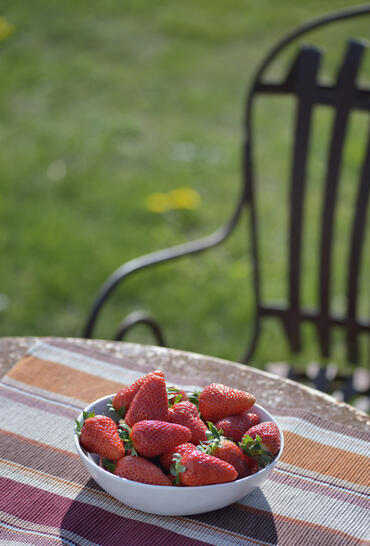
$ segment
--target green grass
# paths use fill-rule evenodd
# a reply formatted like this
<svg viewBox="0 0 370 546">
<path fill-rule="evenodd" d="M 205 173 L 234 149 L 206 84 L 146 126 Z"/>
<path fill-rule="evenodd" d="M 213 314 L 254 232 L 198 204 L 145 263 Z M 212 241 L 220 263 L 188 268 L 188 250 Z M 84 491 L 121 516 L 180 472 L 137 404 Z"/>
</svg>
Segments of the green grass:
<svg viewBox="0 0 370 546">
<path fill-rule="evenodd" d="M 230 216 L 239 193 L 243 100 L 255 66 L 276 40 L 296 25 L 329 11 L 358 4 L 354 1 L 305 2 L 262 0 L 258 2 L 247 0 L 184 2 L 138 0 L 90 2 L 3 0 L 0 14 L 16 27 L 13 35 L 0 43 L 0 213 L 1 291 L 9 300 L 0 314 L 1 335 L 38 335 L 79 336 L 99 285 L 118 265 L 138 255 L 209 234 Z M 245 219 L 225 245 L 204 254 L 139 274 L 120 287 L 98 322 L 95 337 L 111 338 L 121 318 L 138 308 L 150 311 L 162 322 L 170 346 L 238 360 L 252 329 L 253 298 Z M 261 215 L 263 294 L 275 300 L 284 299 L 286 288 L 286 197 L 293 108 L 284 98 L 269 105 L 261 100 L 256 112 L 258 152 L 258 204 Z M 322 107 L 315 115 L 313 158 L 309 166 L 309 190 L 305 241 L 303 301 L 312 305 L 316 297 L 315 251 L 307 248 L 317 246 L 319 233 L 314 221 L 318 218 L 326 146 L 332 115 Z M 359 144 L 366 129 L 365 123 L 354 115 L 345 156 L 347 165 L 341 189 L 342 203 L 337 228 L 334 304 L 339 311 L 345 303 L 340 295 L 346 276 L 346 250 L 343 241 L 348 239 L 349 202 L 353 201 L 356 162 L 363 152 Z M 176 210 L 157 215 L 146 208 L 146 197 L 153 192 L 166 192 L 186 186 L 199 192 L 202 206 L 192 211 Z M 289 352 L 280 327 L 272 321 L 267 323 L 253 361 L 259 367 L 267 361 L 288 360 Z M 342 54 L 337 42 L 345 26 L 316 37 L 330 51 L 324 70 Z M 295 362 L 317 359 L 318 350 L 314 332 L 308 327 L 305 331 L 305 351 Z M 364 253 L 361 312 L 368 312 L 369 246 Z M 345 363 L 344 345 L 339 337 L 335 342 L 334 360 Z M 140 328 L 129 340 L 151 342 L 151 338 Z M 358 23 L 362 36 L 368 35 L 368 20 Z M 369 54 L 364 67 L 369 74 Z M 284 63 L 273 70 L 281 72 Z"/>
</svg>

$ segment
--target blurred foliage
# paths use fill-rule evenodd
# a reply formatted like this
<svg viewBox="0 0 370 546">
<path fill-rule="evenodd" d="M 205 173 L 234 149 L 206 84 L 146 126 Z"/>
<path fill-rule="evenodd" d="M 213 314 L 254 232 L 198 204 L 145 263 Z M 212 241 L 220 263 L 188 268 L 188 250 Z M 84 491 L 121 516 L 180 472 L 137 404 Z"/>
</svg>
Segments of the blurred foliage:
<svg viewBox="0 0 370 546">
<path fill-rule="evenodd" d="M 1 335 L 44 335 L 79 336 L 96 292 L 105 278 L 124 261 L 148 252 L 209 234 L 230 217 L 240 192 L 240 154 L 244 97 L 256 65 L 278 39 L 298 24 L 330 11 L 358 4 L 354 1 L 307 2 L 260 0 L 213 0 L 180 2 L 139 0 L 36 1 L 2 0 L 0 14 L 0 174 L 0 251 L 2 256 L 0 321 Z M 162 323 L 171 346 L 238 360 L 251 334 L 253 315 L 252 267 L 247 255 L 249 242 L 245 219 L 225 245 L 205 254 L 143 272 L 120 287 L 100 318 L 95 337 L 111 337 L 123 316 L 138 308 L 148 310 Z M 282 300 L 286 294 L 286 256 L 287 197 L 294 105 L 285 98 L 258 102 L 256 113 L 258 202 L 261 224 L 261 249 L 264 296 Z M 317 299 L 317 271 L 318 224 L 327 142 L 333 114 L 324 108 L 316 109 L 306 212 L 303 300 L 312 305 Z M 343 310 L 342 287 L 346 280 L 347 245 L 349 234 L 349 216 L 355 193 L 356 166 L 363 153 L 363 137 L 367 124 L 358 116 L 353 116 L 345 157 L 346 166 L 341 187 L 341 203 L 336 225 L 334 306 Z M 322 34 L 314 32 L 320 46 L 327 49 L 322 73 L 332 79 L 334 66 L 343 52 L 342 35 L 357 27 L 364 38 L 369 35 L 369 18 L 354 24 L 345 23 Z M 273 321 L 267 323 L 253 362 L 257 365 L 290 358 L 280 327 Z M 369 244 L 365 250 L 362 277 L 361 313 L 369 311 Z M 305 331 L 305 350 L 299 362 L 318 357 L 315 334 L 309 326 Z M 283 73 L 294 52 L 290 51 L 272 68 L 271 77 Z M 335 343 L 334 359 L 344 364 L 343 341 L 339 336 Z M 130 340 L 152 342 L 152 338 L 140 329 Z M 362 71 L 370 74 L 369 54 Z"/>
</svg>

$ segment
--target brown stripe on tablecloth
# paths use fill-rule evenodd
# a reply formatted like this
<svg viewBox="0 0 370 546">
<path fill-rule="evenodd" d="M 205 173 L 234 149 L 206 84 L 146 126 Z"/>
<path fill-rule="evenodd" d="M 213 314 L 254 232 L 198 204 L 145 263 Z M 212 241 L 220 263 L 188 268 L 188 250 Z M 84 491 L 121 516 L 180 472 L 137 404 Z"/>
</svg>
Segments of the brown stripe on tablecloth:
<svg viewBox="0 0 370 546">
<path fill-rule="evenodd" d="M 259 541 L 284 546 L 311 544 L 337 546 L 341 545 L 346 546 L 362 544 L 366 542 L 342 532 L 313 523 L 295 519 L 280 515 L 274 514 L 268 510 L 263 510 L 236 503 L 223 509 L 187 517 L 186 519 L 209 525 L 208 527 L 231 531 L 239 535 Z"/>
<path fill-rule="evenodd" d="M 101 546 L 110 546 L 128 544 L 150 544 L 154 546 L 162 546 L 166 544 L 186 546 L 206 544 L 202 542 L 146 522 L 138 521 L 118 515 L 98 507 L 77 500 L 73 500 L 24 484 L 20 484 L 4 478 L 0 478 L 0 509 L 13 515 L 38 524 L 59 527 L 69 531 Z"/>
<path fill-rule="evenodd" d="M 43 472 L 81 485 L 85 485 L 90 477 L 85 469 L 80 462 L 80 458 L 77 453 L 72 453 L 32 440 L 23 437 L 10 432 L 0 430 L 0 458 L 7 460 L 30 469 Z"/>
<path fill-rule="evenodd" d="M 304 420 L 323 429 L 338 433 L 361 440 L 370 441 L 370 434 L 369 430 L 355 428 L 350 426 L 332 422 L 319 416 L 300 409 L 289 408 L 283 409 L 285 408 L 266 407 L 267 410 L 275 416 L 279 416 L 296 417 Z"/>
<path fill-rule="evenodd" d="M 276 467 L 269 477 L 270 480 L 306 491 L 312 492 L 316 494 L 325 496 L 364 508 L 370 508 L 369 500 L 359 496 L 355 491 L 348 491 L 334 487 L 318 481 L 306 480 L 299 475 L 290 476 L 284 473 L 280 473 Z"/>
<path fill-rule="evenodd" d="M 289 431 L 284 431 L 284 448 L 281 458 L 282 462 L 317 472 L 362 485 L 368 485 L 370 472 L 370 459 L 366 456 L 346 451 L 336 447 L 330 446 L 308 439 Z"/>
<path fill-rule="evenodd" d="M 47 413 L 69 418 L 73 419 L 78 416 L 80 409 L 71 407 L 64 405 L 53 403 L 53 400 L 41 399 L 31 395 L 26 392 L 21 392 L 15 389 L 7 388 L 0 384 L 0 395 L 3 397 L 21 404 L 47 412 Z"/>
<path fill-rule="evenodd" d="M 89 403 L 108 394 L 116 392 L 122 388 L 122 384 L 63 365 L 50 361 L 43 360 L 32 356 L 27 356 L 16 364 L 6 376 L 24 384 L 80 400 Z"/>
</svg>

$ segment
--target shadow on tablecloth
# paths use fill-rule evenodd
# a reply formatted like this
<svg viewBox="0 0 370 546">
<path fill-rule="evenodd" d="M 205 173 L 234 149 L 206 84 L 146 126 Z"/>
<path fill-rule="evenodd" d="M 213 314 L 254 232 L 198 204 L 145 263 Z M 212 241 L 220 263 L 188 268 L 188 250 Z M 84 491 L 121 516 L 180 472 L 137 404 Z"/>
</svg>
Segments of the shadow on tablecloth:
<svg viewBox="0 0 370 546">
<path fill-rule="evenodd" d="M 144 513 L 130 508 L 110 497 L 91 478 L 84 488 L 71 503 L 63 518 L 60 528 L 60 537 L 65 541 L 80 540 L 82 536 L 86 541 L 104 546 L 128 545 L 137 544 L 144 545 L 148 544 L 162 546 L 166 544 L 186 546 L 190 545 L 211 544 L 228 543 L 233 544 L 250 544 L 250 540 L 267 542 L 271 544 L 277 544 L 278 540 L 273 514 L 265 496 L 259 488 L 253 492 L 253 504 L 259 508 L 251 512 L 250 507 L 246 510 L 241 503 L 235 503 L 226 508 L 201 514 L 182 517 L 153 515 Z"/>
</svg>

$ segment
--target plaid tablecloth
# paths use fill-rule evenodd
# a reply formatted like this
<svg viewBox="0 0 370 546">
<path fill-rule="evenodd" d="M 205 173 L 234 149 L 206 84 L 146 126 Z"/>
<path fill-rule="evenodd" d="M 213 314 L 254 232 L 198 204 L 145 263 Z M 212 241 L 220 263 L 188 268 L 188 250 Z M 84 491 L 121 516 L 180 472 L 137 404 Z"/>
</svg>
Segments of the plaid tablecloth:
<svg viewBox="0 0 370 546">
<path fill-rule="evenodd" d="M 155 361 L 145 371 L 142 364 L 133 359 L 123 360 L 60 342 L 52 344 L 40 343 L 12 368 L 0 384 L 0 545 L 14 544 L 123 545 L 154 545 L 223 544 L 336 545 L 369 544 L 370 533 L 369 494 L 370 468 L 369 445 L 370 433 L 335 424 L 299 409 L 269 408 L 283 427 L 286 444 L 282 459 L 264 485 L 238 503 L 217 511 L 187 517 L 165 517 L 148 514 L 129 508 L 109 496 L 90 478 L 75 452 L 73 441 L 74 419 L 83 407 L 95 399 L 114 392 L 156 367 Z M 174 375 L 166 378 L 176 384 L 175 365 Z"/>
</svg>

